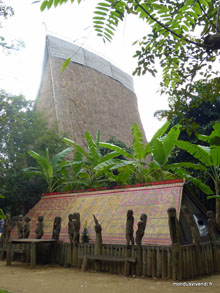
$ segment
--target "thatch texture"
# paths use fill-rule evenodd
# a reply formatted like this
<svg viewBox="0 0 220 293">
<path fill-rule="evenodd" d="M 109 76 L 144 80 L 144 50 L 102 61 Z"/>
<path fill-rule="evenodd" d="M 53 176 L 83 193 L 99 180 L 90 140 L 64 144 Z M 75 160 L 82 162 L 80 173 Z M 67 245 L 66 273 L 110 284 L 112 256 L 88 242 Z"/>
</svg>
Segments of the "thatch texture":
<svg viewBox="0 0 220 293">
<path fill-rule="evenodd" d="M 60 131 L 67 133 L 68 137 L 72 139 L 77 143 L 84 146 L 84 134 L 87 129 L 94 137 L 97 130 L 101 131 L 101 141 L 105 141 L 114 136 L 129 146 L 132 144 L 132 137 L 131 128 L 133 123 L 138 124 L 144 135 L 144 132 L 138 110 L 137 99 L 133 89 L 132 78 L 102 58 L 86 50 L 62 40 L 49 36 L 47 40 L 45 54 L 43 75 L 36 106 L 36 109 L 45 115 L 50 125 L 54 124 L 57 120 Z M 61 71 L 62 65 L 66 58 L 73 56 L 70 63 L 63 73 Z"/>
</svg>

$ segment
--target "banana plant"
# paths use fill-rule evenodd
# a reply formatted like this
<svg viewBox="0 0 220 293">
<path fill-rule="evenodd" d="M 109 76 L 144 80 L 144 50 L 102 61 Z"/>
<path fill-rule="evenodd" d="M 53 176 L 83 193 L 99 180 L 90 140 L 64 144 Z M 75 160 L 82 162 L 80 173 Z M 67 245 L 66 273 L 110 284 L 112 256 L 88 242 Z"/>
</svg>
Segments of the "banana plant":
<svg viewBox="0 0 220 293">
<path fill-rule="evenodd" d="M 68 148 L 60 152 L 51 158 L 50 159 L 49 151 L 47 148 L 45 155 L 41 155 L 33 151 L 28 151 L 28 154 L 35 159 L 38 165 L 38 167 L 30 167 L 23 169 L 23 170 L 27 176 L 40 176 L 46 181 L 48 188 L 48 192 L 53 192 L 59 189 L 62 185 L 65 179 L 66 173 L 65 167 L 68 163 L 68 161 L 64 159 L 73 149 L 72 148 Z"/>
<path fill-rule="evenodd" d="M 171 153 L 174 148 L 179 142 L 178 138 L 181 130 L 181 125 L 176 125 L 172 127 L 166 135 L 164 135 L 168 128 L 170 124 L 169 122 L 166 122 L 156 133 L 152 139 L 149 144 L 149 151 L 151 151 L 153 155 L 153 161 L 149 165 L 149 169 L 151 177 L 158 181 L 161 180 L 166 180 L 178 178 L 184 178 L 187 182 L 191 181 L 194 185 L 198 186 L 201 190 L 208 194 L 211 194 L 211 190 L 209 186 L 205 184 L 199 179 L 195 178 L 191 175 L 189 170 L 191 169 L 204 171 L 206 170 L 203 165 L 199 164 L 195 164 L 190 162 L 183 162 L 171 164 L 168 164 L 168 159 Z"/>
<path fill-rule="evenodd" d="M 207 175 L 213 182 L 216 191 L 212 191 L 210 187 L 205 194 L 209 194 L 208 199 L 215 198 L 216 200 L 216 222 L 220 227 L 220 168 L 220 123 L 216 122 L 213 127 L 213 131 L 209 136 L 203 135 L 198 135 L 198 139 L 206 143 L 207 146 L 191 144 L 190 142 L 184 141 L 178 141 L 176 145 L 189 153 L 194 157 L 200 161 L 203 167 L 203 170 Z"/>
<path fill-rule="evenodd" d="M 120 161 L 120 160 L 116 158 L 120 155 L 116 150 L 103 156 L 100 151 L 100 144 L 99 140 L 100 136 L 100 131 L 97 131 L 96 136 L 96 141 L 94 141 L 90 133 L 87 130 L 85 133 L 85 139 L 87 143 L 87 150 L 68 138 L 65 138 L 62 140 L 74 148 L 74 157 L 73 161 L 69 163 L 66 167 L 72 167 L 72 172 L 70 180 L 65 184 L 72 189 L 75 188 L 92 188 L 104 186 L 108 186 L 110 182 L 114 182 L 114 176 L 110 170 L 113 165 Z M 102 168 L 97 169 L 96 166 L 102 165 Z"/>
<path fill-rule="evenodd" d="M 167 164 L 168 158 L 171 152 L 180 133 L 181 126 L 177 125 L 170 130 L 167 135 L 164 135 L 168 128 L 170 124 L 169 122 L 166 122 L 155 134 L 150 142 L 145 145 L 143 137 L 139 127 L 134 123 L 132 127 L 133 139 L 132 147 L 133 151 L 132 155 L 128 153 L 123 149 L 111 144 L 100 142 L 100 146 L 107 148 L 120 154 L 127 158 L 127 160 L 122 160 L 118 163 L 113 162 L 114 164 L 110 169 L 110 171 L 118 170 L 119 174 L 116 176 L 112 175 L 115 181 L 120 184 L 137 183 L 144 183 L 148 181 L 163 180 L 174 179 L 178 177 L 164 169 L 163 171 L 163 167 Z M 96 166 L 96 170 L 101 170 L 104 166 L 101 164 Z"/>
</svg>

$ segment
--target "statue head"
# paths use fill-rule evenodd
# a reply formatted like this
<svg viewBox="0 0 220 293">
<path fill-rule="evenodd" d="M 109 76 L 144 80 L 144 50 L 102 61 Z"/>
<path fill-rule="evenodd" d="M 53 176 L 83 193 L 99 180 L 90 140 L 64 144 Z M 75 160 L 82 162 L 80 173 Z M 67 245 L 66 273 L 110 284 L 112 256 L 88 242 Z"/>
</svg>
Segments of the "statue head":
<svg viewBox="0 0 220 293">
<path fill-rule="evenodd" d="M 43 216 L 39 216 L 38 219 L 39 222 L 43 222 L 44 218 Z"/>
<path fill-rule="evenodd" d="M 18 221 L 22 221 L 23 220 L 23 216 L 21 215 L 18 216 Z"/>
<path fill-rule="evenodd" d="M 141 214 L 140 219 L 141 221 L 146 222 L 147 220 L 147 215 L 145 214 Z"/>
<path fill-rule="evenodd" d="M 78 220 L 80 220 L 80 213 L 76 212 L 75 214 L 74 212 L 74 218 Z"/>
<path fill-rule="evenodd" d="M 214 219 L 214 212 L 212 211 L 207 211 L 207 218 L 210 219 Z"/>
<path fill-rule="evenodd" d="M 59 225 L 61 222 L 61 217 L 60 216 L 56 216 L 54 220 L 54 224 L 55 224 Z"/>
<path fill-rule="evenodd" d="M 131 218 L 133 215 L 133 210 L 128 210 L 127 213 L 127 218 Z"/>
<path fill-rule="evenodd" d="M 176 209 L 173 207 L 169 208 L 168 208 L 167 212 L 169 217 L 176 217 Z"/>
<path fill-rule="evenodd" d="M 99 224 L 97 218 L 96 219 L 95 215 L 93 215 L 94 219 L 94 221 L 96 225 Z"/>
<path fill-rule="evenodd" d="M 31 220 L 29 216 L 25 216 L 24 219 L 25 223 L 26 222 L 32 221 Z"/>
<path fill-rule="evenodd" d="M 72 221 L 73 217 L 73 214 L 69 214 L 68 217 L 69 221 Z"/>
</svg>

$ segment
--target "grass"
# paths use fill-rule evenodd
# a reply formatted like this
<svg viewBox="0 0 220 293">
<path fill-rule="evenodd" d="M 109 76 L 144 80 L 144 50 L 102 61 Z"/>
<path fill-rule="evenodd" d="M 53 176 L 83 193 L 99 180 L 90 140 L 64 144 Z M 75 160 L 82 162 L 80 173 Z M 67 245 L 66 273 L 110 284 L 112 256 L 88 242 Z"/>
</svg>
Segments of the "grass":
<svg viewBox="0 0 220 293">
<path fill-rule="evenodd" d="M 10 293 L 10 292 L 6 290 L 0 289 L 0 293 Z"/>
</svg>

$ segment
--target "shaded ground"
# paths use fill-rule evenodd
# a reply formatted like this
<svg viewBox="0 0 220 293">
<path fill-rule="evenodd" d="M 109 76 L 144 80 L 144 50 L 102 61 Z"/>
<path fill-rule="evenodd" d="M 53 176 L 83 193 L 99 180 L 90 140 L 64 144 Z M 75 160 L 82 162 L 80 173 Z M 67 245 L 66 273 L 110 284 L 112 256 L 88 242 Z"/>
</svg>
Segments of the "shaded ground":
<svg viewBox="0 0 220 293">
<path fill-rule="evenodd" d="M 129 292 L 133 293 L 162 292 L 162 293 L 169 292 L 171 293 L 176 292 L 210 292 L 215 293 L 220 292 L 220 275 L 213 275 L 189 281 L 185 281 L 185 283 L 195 283 L 207 282 L 207 285 L 212 281 L 212 286 L 200 286 L 196 287 L 188 286 L 181 287 L 173 286 L 173 281 L 166 281 L 154 280 L 147 278 L 127 278 L 127 277 L 103 273 L 88 272 L 84 273 L 78 269 L 47 266 L 39 266 L 35 269 L 32 269 L 27 265 L 17 263 L 13 263 L 12 266 L 6 266 L 5 261 L 0 261 L 0 289 L 4 289 L 14 293 L 47 293 L 83 293 L 103 293 L 101 292 L 122 293 Z"/>
</svg>

